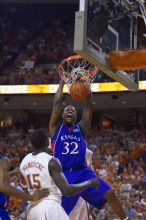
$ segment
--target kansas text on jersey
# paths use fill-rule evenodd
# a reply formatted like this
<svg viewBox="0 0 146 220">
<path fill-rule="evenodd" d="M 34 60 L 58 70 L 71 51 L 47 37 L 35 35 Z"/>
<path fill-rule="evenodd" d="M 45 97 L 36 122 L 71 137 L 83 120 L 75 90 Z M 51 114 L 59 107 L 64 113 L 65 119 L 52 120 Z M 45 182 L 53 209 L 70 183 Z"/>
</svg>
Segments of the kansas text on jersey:
<svg viewBox="0 0 146 220">
<path fill-rule="evenodd" d="M 79 169 L 86 166 L 85 163 L 86 146 L 86 142 L 83 134 L 81 130 L 81 128 L 79 124 L 76 124 L 71 127 L 68 126 L 64 124 L 61 124 L 55 134 L 52 138 L 51 140 L 52 148 L 54 151 L 54 156 L 59 159 L 62 165 L 63 169 L 64 170 L 75 169 Z"/>
</svg>

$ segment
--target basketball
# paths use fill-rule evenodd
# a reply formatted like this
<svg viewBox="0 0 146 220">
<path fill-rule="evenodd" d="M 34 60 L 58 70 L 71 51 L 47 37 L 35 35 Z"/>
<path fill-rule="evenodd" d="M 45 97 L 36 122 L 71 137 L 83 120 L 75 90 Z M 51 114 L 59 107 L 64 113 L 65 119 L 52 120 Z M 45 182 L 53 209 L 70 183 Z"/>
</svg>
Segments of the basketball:
<svg viewBox="0 0 146 220">
<path fill-rule="evenodd" d="M 70 88 L 70 94 L 73 99 L 79 100 L 83 100 L 89 95 L 91 91 L 90 89 L 90 85 L 85 81 L 80 81 L 73 83 Z"/>
</svg>

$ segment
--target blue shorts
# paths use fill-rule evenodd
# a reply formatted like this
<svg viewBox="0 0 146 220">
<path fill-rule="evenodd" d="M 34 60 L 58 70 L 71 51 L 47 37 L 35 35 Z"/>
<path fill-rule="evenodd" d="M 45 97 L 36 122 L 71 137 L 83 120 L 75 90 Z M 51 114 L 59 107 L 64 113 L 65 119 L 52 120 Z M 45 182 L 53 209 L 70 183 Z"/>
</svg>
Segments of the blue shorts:
<svg viewBox="0 0 146 220">
<path fill-rule="evenodd" d="M 0 219 L 5 220 L 10 220 L 8 213 L 4 207 L 0 207 Z"/>
<path fill-rule="evenodd" d="M 106 192 L 112 188 L 104 181 L 104 180 L 97 176 L 96 175 L 89 167 L 85 167 L 85 168 L 78 170 L 64 171 L 64 175 L 65 175 L 69 183 L 72 184 L 80 183 L 93 178 L 98 178 L 100 181 L 100 185 L 98 189 L 97 189 L 94 187 L 87 188 L 87 189 L 83 191 L 79 194 L 71 197 L 70 198 L 62 197 L 62 205 L 67 214 L 69 215 L 69 214 L 75 206 L 80 196 L 87 202 L 93 206 L 99 209 L 100 209 L 105 205 L 106 201 L 103 197 Z"/>
</svg>

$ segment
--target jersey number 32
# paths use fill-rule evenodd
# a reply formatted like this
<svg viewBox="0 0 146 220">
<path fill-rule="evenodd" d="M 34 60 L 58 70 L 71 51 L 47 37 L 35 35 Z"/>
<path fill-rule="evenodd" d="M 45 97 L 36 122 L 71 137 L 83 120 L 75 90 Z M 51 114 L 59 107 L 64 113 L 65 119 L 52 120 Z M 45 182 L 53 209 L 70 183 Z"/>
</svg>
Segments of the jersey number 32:
<svg viewBox="0 0 146 220">
<path fill-rule="evenodd" d="M 78 154 L 79 152 L 78 148 L 78 144 L 75 142 L 67 143 L 69 142 L 64 142 L 64 146 L 65 145 L 63 149 L 62 154 Z"/>
</svg>

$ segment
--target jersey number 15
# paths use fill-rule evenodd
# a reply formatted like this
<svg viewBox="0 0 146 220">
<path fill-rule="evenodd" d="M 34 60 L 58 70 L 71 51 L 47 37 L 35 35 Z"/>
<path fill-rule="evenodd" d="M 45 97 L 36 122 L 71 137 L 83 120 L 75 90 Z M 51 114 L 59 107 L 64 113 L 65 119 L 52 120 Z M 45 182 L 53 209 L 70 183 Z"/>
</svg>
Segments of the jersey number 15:
<svg viewBox="0 0 146 220">
<path fill-rule="evenodd" d="M 30 189 L 40 189 L 41 188 L 41 184 L 39 178 L 39 174 L 28 174 L 27 177 L 27 179 L 29 186 Z"/>
</svg>

